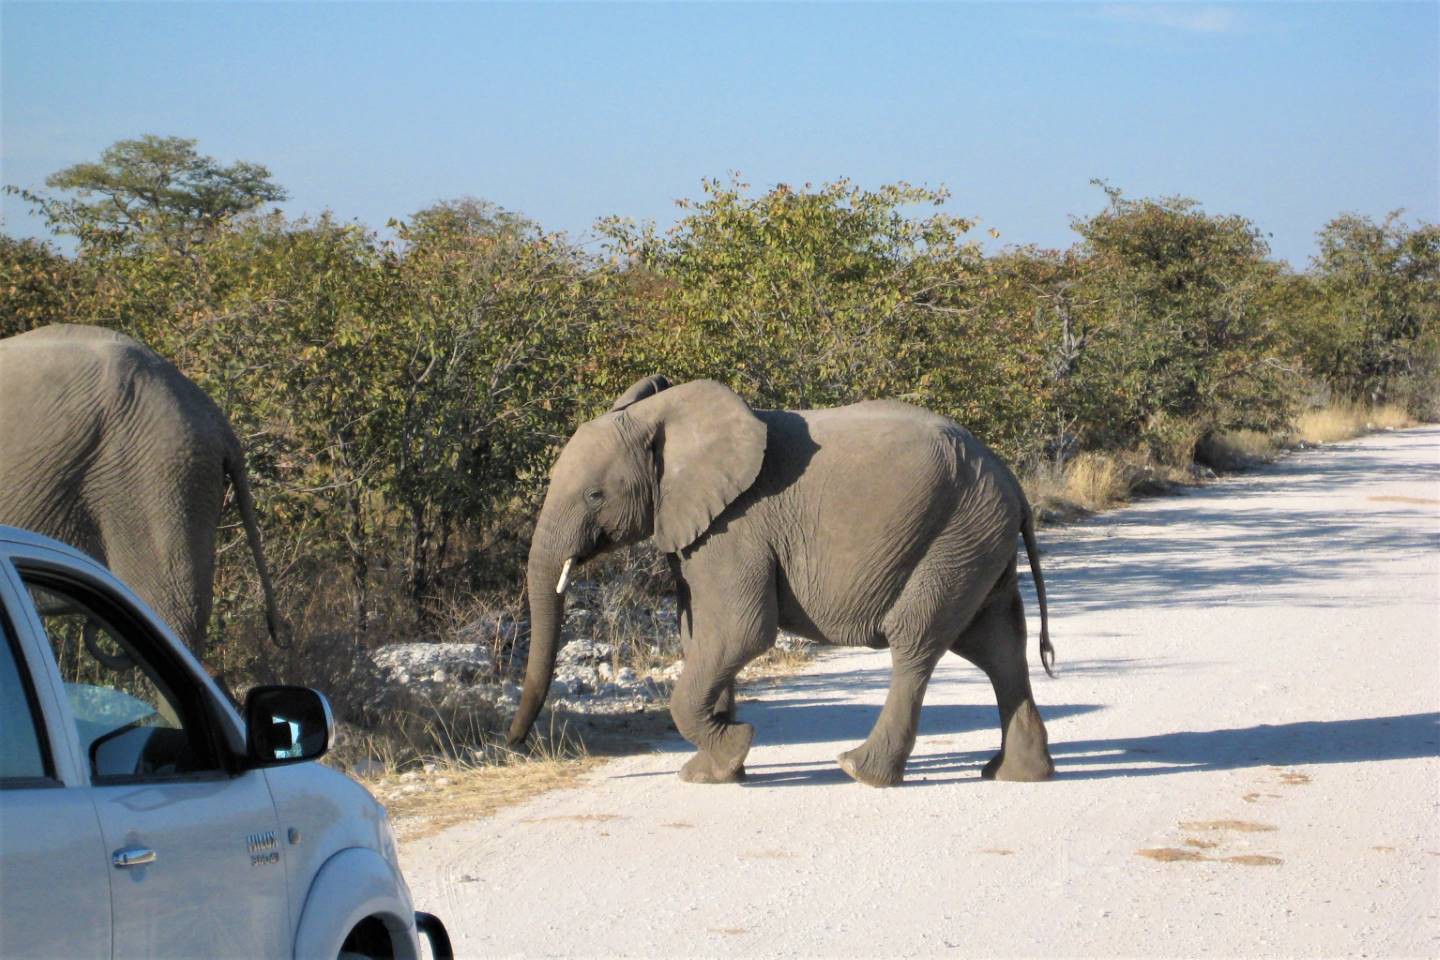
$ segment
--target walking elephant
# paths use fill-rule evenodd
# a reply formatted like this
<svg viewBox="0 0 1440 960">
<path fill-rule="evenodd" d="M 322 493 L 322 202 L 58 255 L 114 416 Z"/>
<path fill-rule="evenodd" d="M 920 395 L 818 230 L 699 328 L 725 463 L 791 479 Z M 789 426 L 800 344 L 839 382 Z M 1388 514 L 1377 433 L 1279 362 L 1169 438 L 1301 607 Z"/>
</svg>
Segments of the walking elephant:
<svg viewBox="0 0 1440 960">
<path fill-rule="evenodd" d="M 279 621 L 240 444 L 224 414 L 198 386 L 148 347 L 118 332 L 89 326 L 53 324 L 0 341 L 0 523 L 24 527 L 68 543 L 95 557 L 135 590 L 201 656 L 212 607 L 216 539 L 227 480 L 232 485 L 263 590 L 269 635 L 276 640 Z"/>
<path fill-rule="evenodd" d="M 611 548 L 652 538 L 674 571 L 685 664 L 670 701 L 674 722 L 698 751 L 680 771 L 683 781 L 711 783 L 741 780 L 754 730 L 731 716 L 734 677 L 742 667 L 774 644 L 778 626 L 820 642 L 891 649 L 893 669 L 888 698 L 867 741 L 838 757 L 841 768 L 857 781 L 876 786 L 898 784 L 914 744 L 921 701 L 933 669 L 947 649 L 978 665 L 991 679 L 999 708 L 1002 748 L 982 769 L 986 779 L 1041 780 L 1053 773 L 1046 732 L 1032 698 L 1025 647 L 1025 623 L 1016 570 L 1016 536 L 1024 536 L 1041 611 L 1040 657 L 1048 673 L 1053 657 L 1030 508 L 1013 473 L 977 439 L 949 419 L 903 403 L 877 400 L 829 410 L 755 411 L 719 382 L 696 381 L 674 386 L 657 375 L 638 382 L 602 416 L 580 426 L 556 460 L 530 551 L 528 573 L 532 634 L 524 688 L 510 731 L 511 744 L 523 742 L 544 702 L 553 673 L 567 580 L 572 568 Z"/>
</svg>

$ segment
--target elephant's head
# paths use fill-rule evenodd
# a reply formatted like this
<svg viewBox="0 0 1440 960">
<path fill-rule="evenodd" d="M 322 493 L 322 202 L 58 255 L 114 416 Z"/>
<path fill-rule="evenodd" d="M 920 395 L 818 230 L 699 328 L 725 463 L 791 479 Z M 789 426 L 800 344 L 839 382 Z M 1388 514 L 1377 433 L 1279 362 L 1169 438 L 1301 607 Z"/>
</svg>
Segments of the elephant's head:
<svg viewBox="0 0 1440 960">
<path fill-rule="evenodd" d="M 665 377 L 652 376 L 638 382 L 620 397 L 605 415 L 581 425 L 562 451 L 551 472 L 549 489 L 533 536 L 528 565 L 531 637 L 526 676 L 520 703 L 508 735 L 512 746 L 524 741 L 544 701 L 552 679 L 563 612 L 564 593 L 572 568 L 607 550 L 651 538 L 660 551 L 671 554 L 693 543 L 728 505 L 754 482 L 761 468 L 766 444 L 767 428 L 731 390 L 714 381 L 695 381 L 672 387 Z"/>
</svg>

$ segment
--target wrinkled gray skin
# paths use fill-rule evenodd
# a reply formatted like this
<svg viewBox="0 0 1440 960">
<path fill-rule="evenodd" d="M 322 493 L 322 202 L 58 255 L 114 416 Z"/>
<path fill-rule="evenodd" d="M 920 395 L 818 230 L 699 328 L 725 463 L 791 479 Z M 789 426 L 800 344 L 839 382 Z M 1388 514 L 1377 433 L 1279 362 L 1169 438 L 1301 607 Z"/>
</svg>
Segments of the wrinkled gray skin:
<svg viewBox="0 0 1440 960">
<path fill-rule="evenodd" d="M 1041 780 L 1053 774 L 1045 729 L 1032 699 L 1025 647 L 1025 622 L 1016 574 L 1016 536 L 1025 536 L 1042 608 L 1041 660 L 1049 667 L 1043 587 L 1036 561 L 1029 505 L 1010 470 L 969 433 L 948 419 L 900 402 L 878 401 L 814 411 L 753 411 L 727 387 L 707 380 L 672 386 L 661 376 L 637 382 L 608 413 L 579 427 L 555 463 L 528 560 L 532 637 L 522 698 L 510 731 L 512 745 L 522 743 L 544 701 L 553 673 L 563 608 L 560 580 L 567 559 L 575 566 L 611 548 L 649 538 L 672 559 L 685 664 L 670 706 L 678 730 L 698 751 L 680 771 L 683 781 L 713 783 L 741 780 L 754 729 L 733 719 L 733 683 L 739 669 L 773 645 L 779 627 L 824 643 L 891 649 L 893 670 L 887 701 L 867 741 L 839 757 L 840 767 L 854 779 L 877 787 L 899 783 L 915 740 L 919 710 L 932 669 L 948 649 L 981 667 L 992 681 L 999 709 L 1003 746 L 981 771 L 987 779 Z"/>
<path fill-rule="evenodd" d="M 270 634 L 275 639 L 278 619 L 239 441 L 218 406 L 174 366 L 139 342 L 114 331 L 79 325 L 54 325 L 0 340 L 0 523 L 23 527 L 59 539 L 95 557 L 125 582 L 201 656 L 212 607 L 215 548 L 227 479 L 232 485 L 263 587 Z"/>
</svg>

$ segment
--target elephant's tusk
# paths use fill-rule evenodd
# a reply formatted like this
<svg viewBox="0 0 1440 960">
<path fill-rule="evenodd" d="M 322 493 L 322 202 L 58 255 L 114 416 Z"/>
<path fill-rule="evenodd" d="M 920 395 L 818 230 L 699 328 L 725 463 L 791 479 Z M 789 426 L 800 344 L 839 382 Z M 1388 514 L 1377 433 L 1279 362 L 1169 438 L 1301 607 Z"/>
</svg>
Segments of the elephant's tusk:
<svg viewBox="0 0 1440 960">
<path fill-rule="evenodd" d="M 573 557 L 566 560 L 562 568 L 556 587 L 556 594 L 564 594 L 567 584 L 568 578 L 573 561 Z"/>
</svg>

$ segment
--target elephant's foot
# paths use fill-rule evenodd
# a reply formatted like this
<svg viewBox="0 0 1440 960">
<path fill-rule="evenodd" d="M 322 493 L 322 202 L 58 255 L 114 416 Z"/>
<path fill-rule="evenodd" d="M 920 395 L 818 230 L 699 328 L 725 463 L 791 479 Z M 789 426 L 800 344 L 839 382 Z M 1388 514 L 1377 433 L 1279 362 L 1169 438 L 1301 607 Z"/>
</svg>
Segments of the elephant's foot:
<svg viewBox="0 0 1440 960">
<path fill-rule="evenodd" d="M 754 728 L 749 724 L 729 724 L 711 746 L 696 753 L 682 768 L 679 774 L 681 780 L 688 783 L 735 783 L 745 779 L 744 761 L 753 740 Z"/>
<path fill-rule="evenodd" d="M 892 759 L 875 757 L 865 744 L 855 749 L 844 752 L 837 759 L 840 767 L 847 775 L 858 782 L 875 787 L 885 787 L 898 785 L 903 782 L 904 757 L 897 763 Z"/>
<path fill-rule="evenodd" d="M 988 761 L 981 772 L 982 779 L 1018 782 L 1031 782 L 1049 780 L 1054 774 L 1054 763 L 1048 751 L 1048 737 L 1038 712 L 1032 702 L 1027 700 L 1013 714 L 1005 734 L 1003 750 Z"/>
<path fill-rule="evenodd" d="M 746 778 L 746 773 L 743 764 L 730 769 L 716 762 L 714 758 L 703 752 L 699 752 L 686 762 L 679 773 L 680 780 L 687 783 L 710 784 L 743 782 Z"/>
</svg>

